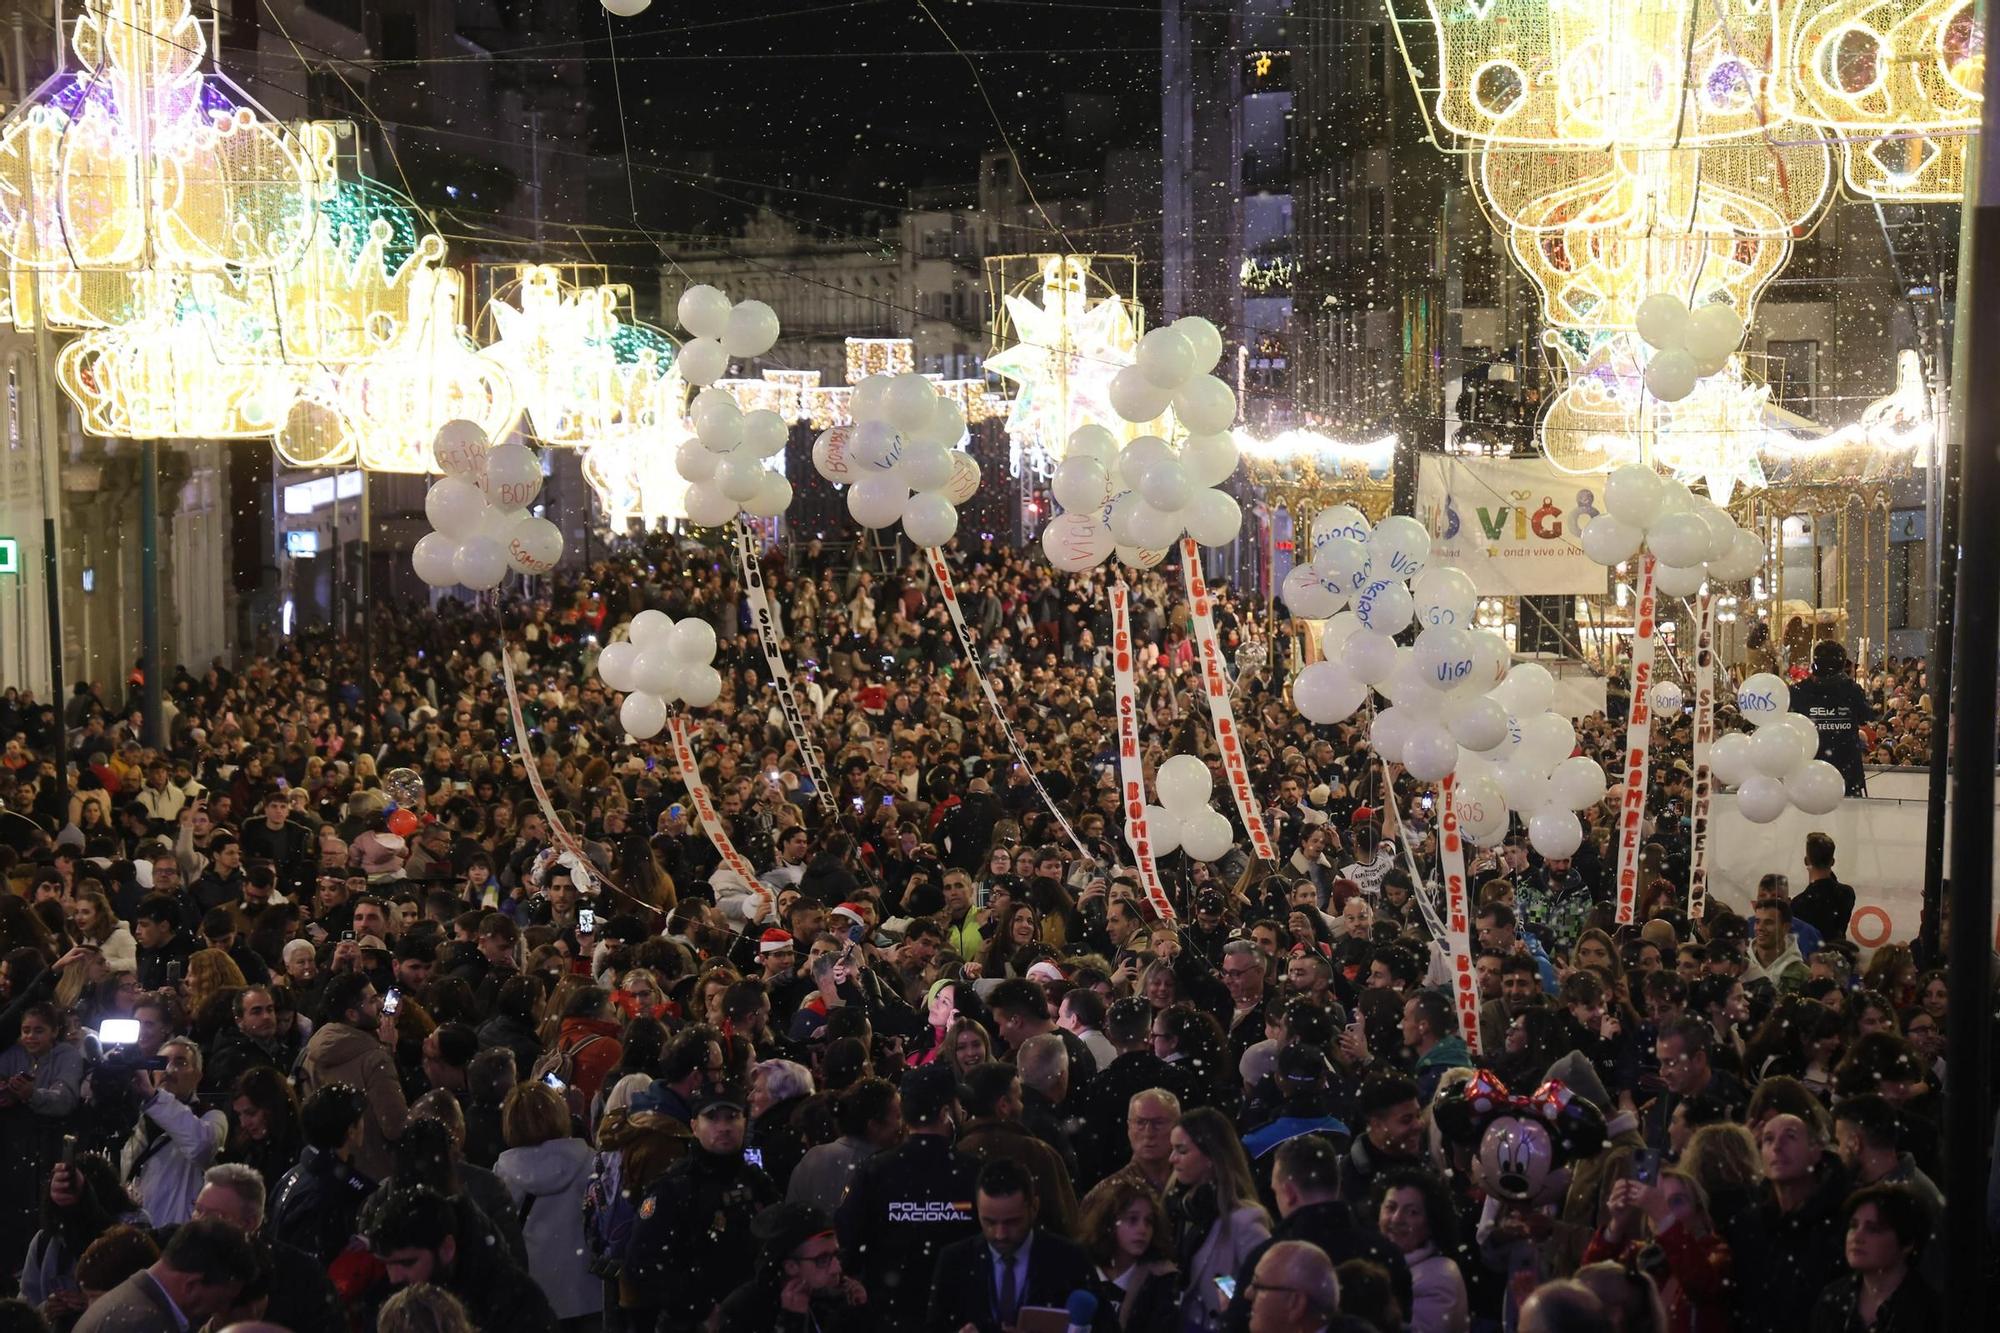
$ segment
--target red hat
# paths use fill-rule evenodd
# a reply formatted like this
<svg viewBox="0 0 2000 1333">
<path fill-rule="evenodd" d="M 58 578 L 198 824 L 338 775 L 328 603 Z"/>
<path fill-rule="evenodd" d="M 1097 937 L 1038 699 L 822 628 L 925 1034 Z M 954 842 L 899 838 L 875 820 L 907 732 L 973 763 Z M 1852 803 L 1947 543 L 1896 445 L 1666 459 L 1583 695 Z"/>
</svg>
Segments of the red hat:
<svg viewBox="0 0 2000 1333">
<path fill-rule="evenodd" d="M 794 936 L 782 929 L 772 928 L 764 931 L 760 937 L 758 951 L 761 955 L 788 951 L 794 948 Z"/>
<path fill-rule="evenodd" d="M 865 925 L 866 922 L 862 906 L 856 902 L 842 902 L 832 910 L 832 915 L 845 916 L 855 923 Z"/>
<path fill-rule="evenodd" d="M 1376 813 L 1373 808 L 1365 805 L 1359 805 L 1353 812 L 1350 818 L 1350 825 L 1355 826 L 1374 821 Z"/>
</svg>

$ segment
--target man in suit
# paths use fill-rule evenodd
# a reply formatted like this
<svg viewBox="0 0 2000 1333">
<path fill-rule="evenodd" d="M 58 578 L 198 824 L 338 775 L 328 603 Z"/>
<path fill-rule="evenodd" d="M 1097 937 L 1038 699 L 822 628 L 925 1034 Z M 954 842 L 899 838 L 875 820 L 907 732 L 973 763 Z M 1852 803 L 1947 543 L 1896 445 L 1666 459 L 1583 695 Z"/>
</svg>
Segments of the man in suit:
<svg viewBox="0 0 2000 1333">
<path fill-rule="evenodd" d="M 159 1260 L 98 1298 L 88 1307 L 75 1327 L 78 1333 L 176 1333 L 199 1326 L 233 1308 L 244 1288 L 260 1276 L 261 1262 L 251 1242 L 236 1228 L 217 1218 L 198 1218 L 178 1227 Z"/>
<path fill-rule="evenodd" d="M 1038 1201 L 1031 1173 L 1015 1159 L 998 1157 L 989 1160 L 979 1174 L 974 1205 L 981 1234 L 947 1246 L 939 1255 L 925 1328 L 933 1333 L 997 1333 L 1015 1327 L 1021 1310 L 1033 1307 L 1064 1308 L 1073 1292 L 1089 1287 L 1094 1271 L 1082 1247 L 1036 1226 Z"/>
</svg>

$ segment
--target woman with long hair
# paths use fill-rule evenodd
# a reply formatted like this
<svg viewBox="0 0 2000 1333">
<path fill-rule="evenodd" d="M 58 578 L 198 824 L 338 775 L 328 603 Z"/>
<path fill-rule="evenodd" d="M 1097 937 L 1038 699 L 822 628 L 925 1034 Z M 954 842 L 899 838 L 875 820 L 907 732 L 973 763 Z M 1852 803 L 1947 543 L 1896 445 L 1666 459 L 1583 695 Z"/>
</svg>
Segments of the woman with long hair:
<svg viewBox="0 0 2000 1333">
<path fill-rule="evenodd" d="M 1450 1195 L 1436 1175 L 1428 1171 L 1404 1168 L 1385 1172 L 1376 1183 L 1376 1212 L 1380 1233 L 1401 1251 L 1411 1275 L 1413 1302 L 1410 1318 L 1411 1333 L 1464 1333 L 1470 1317 L 1464 1278 L 1451 1255 L 1457 1248 L 1458 1217 Z"/>
<path fill-rule="evenodd" d="M 235 992 L 248 984 L 240 969 L 226 951 L 208 948 L 195 951 L 188 959 L 186 973 L 186 993 L 187 1007 L 197 1039 L 205 1044 L 229 1017 L 227 1011 L 218 1012 L 218 1005 L 225 1005 Z"/>
<path fill-rule="evenodd" d="M 1716 1233 L 1706 1193 L 1690 1173 L 1679 1169 L 1664 1169 L 1656 1183 L 1646 1184 L 1622 1172 L 1607 1176 L 1599 1210 L 1602 1223 L 1585 1250 L 1582 1262 L 1636 1262 L 1639 1252 L 1659 1249 L 1666 1259 L 1662 1294 L 1672 1333 L 1726 1333 L 1731 1326 L 1732 1256 L 1727 1242 Z"/>
<path fill-rule="evenodd" d="M 1173 1236 L 1161 1198 L 1142 1182 L 1114 1176 L 1090 1194 L 1078 1228 L 1084 1247 L 1096 1270 L 1095 1290 L 1101 1304 L 1116 1309 L 1118 1329 L 1139 1331 L 1171 1327 L 1177 1312 L 1178 1296 L 1173 1250 Z"/>
<path fill-rule="evenodd" d="M 1171 1134 L 1172 1185 L 1167 1201 L 1175 1223 L 1183 1280 L 1178 1327 L 1182 1333 L 1203 1333 L 1223 1327 L 1223 1303 L 1215 1279 L 1236 1274 L 1251 1251 L 1270 1238 L 1270 1221 L 1258 1197 L 1241 1141 L 1228 1117 L 1214 1108 L 1198 1108 L 1185 1114 Z"/>
<path fill-rule="evenodd" d="M 983 978 L 997 980 L 1023 975 L 1013 967 L 1016 956 L 1038 940 L 1039 915 L 1033 906 L 1024 900 L 1009 900 L 995 916 L 991 932 L 987 936 L 979 960 Z"/>
<path fill-rule="evenodd" d="M 275 1195 L 280 1179 L 296 1164 L 304 1145 L 299 1103 L 287 1078 L 269 1066 L 256 1066 L 241 1073 L 232 1090 L 231 1112 L 234 1125 L 222 1159 L 251 1166 L 264 1178 L 268 1195 Z"/>
<path fill-rule="evenodd" d="M 1916 984 L 1917 972 L 1911 950 L 1906 945 L 1891 943 L 1880 946 L 1872 956 L 1863 976 L 1861 988 L 1884 995 L 1899 1013 L 1912 1007 L 1917 997 Z"/>
<path fill-rule="evenodd" d="M 86 888 L 78 891 L 71 902 L 70 921 L 80 943 L 95 946 L 102 955 L 107 968 L 113 971 L 136 971 L 136 941 L 128 927 L 117 918 L 105 895 L 98 890 Z"/>
<path fill-rule="evenodd" d="M 943 1040 L 943 1059 L 948 1061 L 959 1079 L 963 1080 L 974 1067 L 993 1060 L 991 1038 L 986 1029 L 974 1020 L 961 1016 L 952 1023 Z"/>
</svg>

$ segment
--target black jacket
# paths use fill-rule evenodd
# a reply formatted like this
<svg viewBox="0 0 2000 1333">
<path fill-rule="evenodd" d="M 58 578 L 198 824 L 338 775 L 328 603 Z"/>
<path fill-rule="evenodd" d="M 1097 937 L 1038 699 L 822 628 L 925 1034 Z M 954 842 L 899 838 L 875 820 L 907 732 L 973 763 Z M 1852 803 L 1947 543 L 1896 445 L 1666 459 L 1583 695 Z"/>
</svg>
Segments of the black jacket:
<svg viewBox="0 0 2000 1333">
<path fill-rule="evenodd" d="M 1856 900 L 1855 890 L 1835 877 L 1829 877 L 1812 883 L 1792 899 L 1793 918 L 1814 926 L 1829 943 L 1846 939 Z"/>
<path fill-rule="evenodd" d="M 317 1257 L 322 1266 L 332 1263 L 360 1228 L 357 1221 L 360 1209 L 374 1191 L 376 1183 L 341 1161 L 334 1153 L 307 1148 L 299 1164 L 285 1175 L 269 1208 L 266 1232 L 273 1240 L 299 1248 Z"/>
<path fill-rule="evenodd" d="M 848 1193 L 835 1218 L 845 1269 L 869 1290 L 869 1308 L 884 1331 L 898 1333 L 923 1327 L 930 1275 L 940 1252 L 951 1243 L 978 1234 L 973 1204 L 979 1161 L 959 1152 L 949 1138 L 913 1133 L 905 1142 L 860 1164 L 850 1178 Z"/>
<path fill-rule="evenodd" d="M 1083 1123 L 1082 1141 L 1075 1144 L 1084 1175 L 1076 1182 L 1080 1192 L 1127 1164 L 1131 1154 L 1126 1125 L 1129 1102 L 1136 1093 L 1159 1087 L 1173 1092 L 1185 1109 L 1205 1104 L 1186 1065 L 1170 1065 L 1148 1051 L 1134 1051 L 1119 1055 L 1081 1090 L 1079 1110 Z"/>
<path fill-rule="evenodd" d="M 781 1197 L 769 1177 L 736 1154 L 714 1155 L 698 1147 L 667 1169 L 645 1194 L 625 1247 L 623 1276 L 645 1304 L 658 1309 L 660 1333 L 701 1328 L 719 1302 L 752 1278 L 758 1248 L 749 1228 L 757 1213 Z"/>
<path fill-rule="evenodd" d="M 282 1074 L 289 1074 L 295 1056 L 278 1041 L 261 1041 L 244 1033 L 233 1021 L 219 1029 L 211 1043 L 204 1062 L 203 1091 L 227 1101 L 231 1095 L 237 1080 L 247 1070 L 263 1064 L 277 1070 Z"/>
<path fill-rule="evenodd" d="M 1347 1202 L 1335 1201 L 1304 1205 L 1277 1223 L 1269 1240 L 1252 1250 L 1236 1274 L 1237 1292 L 1247 1293 L 1258 1262 L 1271 1245 L 1283 1241 L 1307 1241 L 1323 1250 L 1336 1266 L 1350 1259 L 1366 1259 L 1386 1269 L 1401 1310 L 1412 1309 L 1412 1279 L 1401 1251 L 1375 1230 L 1358 1224 Z M 1236 1333 L 1249 1329 L 1249 1302 L 1240 1298 L 1232 1302 L 1225 1316 L 1225 1328 Z"/>
<path fill-rule="evenodd" d="M 949 1245 L 940 1254 L 931 1281 L 931 1296 L 923 1327 L 930 1333 L 956 1333 L 968 1324 L 985 1333 L 999 1333 L 1001 1326 L 995 1307 L 996 1292 L 990 1251 L 984 1238 L 976 1235 Z M 1038 1229 L 1032 1235 L 1024 1274 L 1019 1281 L 1018 1307 L 1065 1307 L 1072 1293 L 1091 1287 L 1097 1275 L 1082 1247 L 1051 1232 Z"/>
<path fill-rule="evenodd" d="M 1842 1205 L 1849 1185 L 1838 1161 L 1829 1155 L 1819 1164 L 1814 1191 L 1799 1208 L 1785 1213 L 1769 1193 L 1751 1212 L 1753 1222 L 1739 1237 L 1749 1252 L 1731 1255 L 1736 1272 L 1756 1275 L 1756 1281 L 1748 1284 L 1739 1313 L 1739 1327 L 1747 1333 L 1781 1333 L 1798 1328 L 1800 1314 L 1813 1310 L 1823 1292 L 1845 1274 Z"/>
<path fill-rule="evenodd" d="M 1874 1323 L 1867 1326 L 1871 1333 L 1925 1333 L 1948 1326 L 1944 1308 L 1938 1296 L 1912 1268 L 1890 1297 L 1878 1308 Z M 1812 1312 L 1809 1333 L 1846 1333 L 1859 1326 L 1860 1276 L 1850 1274 L 1822 1292 Z"/>
<path fill-rule="evenodd" d="M 780 1301 L 783 1282 L 758 1278 L 739 1287 L 721 1303 L 717 1333 L 855 1333 L 874 1326 L 875 1312 L 872 1303 L 857 1307 L 846 1304 L 838 1290 L 822 1293 L 803 1314 L 783 1310 Z"/>
</svg>

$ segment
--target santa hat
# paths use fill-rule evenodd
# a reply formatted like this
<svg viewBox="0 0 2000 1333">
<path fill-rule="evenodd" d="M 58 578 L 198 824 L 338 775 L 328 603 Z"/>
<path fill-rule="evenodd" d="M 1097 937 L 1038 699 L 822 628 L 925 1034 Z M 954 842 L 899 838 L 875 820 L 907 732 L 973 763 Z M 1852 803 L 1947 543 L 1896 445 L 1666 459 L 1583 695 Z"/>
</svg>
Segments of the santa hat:
<svg viewBox="0 0 2000 1333">
<path fill-rule="evenodd" d="M 764 930 L 760 938 L 758 949 L 759 954 L 770 954 L 792 950 L 794 946 L 794 937 L 787 931 L 775 928 Z"/>
<path fill-rule="evenodd" d="M 1041 982 L 1059 982 L 1067 980 L 1060 967 L 1051 961 L 1042 960 L 1031 965 L 1026 974 L 1029 979 Z"/>
<path fill-rule="evenodd" d="M 853 902 L 843 902 L 832 910 L 832 915 L 846 917 L 855 924 L 866 925 L 862 907 L 858 904 Z"/>
</svg>

